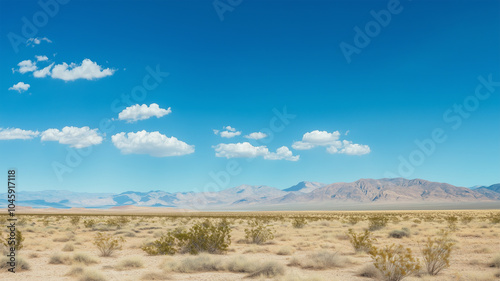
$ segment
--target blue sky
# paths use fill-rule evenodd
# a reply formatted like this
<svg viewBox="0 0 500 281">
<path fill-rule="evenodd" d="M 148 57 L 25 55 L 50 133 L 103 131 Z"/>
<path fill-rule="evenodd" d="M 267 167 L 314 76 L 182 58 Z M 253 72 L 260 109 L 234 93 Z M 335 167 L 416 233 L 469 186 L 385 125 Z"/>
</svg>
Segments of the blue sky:
<svg viewBox="0 0 500 281">
<path fill-rule="evenodd" d="M 445 182 L 461 186 L 486 185 L 500 182 L 500 85 L 500 1 L 240 1 L 73 1 L 50 2 L 48 12 L 35 1 L 0 1 L 0 60 L 0 170 L 17 169 L 19 188 L 26 190 L 58 190 L 116 192 L 131 190 L 200 191 L 226 188 L 242 184 L 263 185 L 285 188 L 304 180 L 328 183 L 397 176 Z M 346 56 L 341 43 L 357 50 Z M 380 15 L 382 23 L 376 22 L 374 15 Z M 417 146 L 416 141 L 424 142 L 426 147 Z"/>
</svg>

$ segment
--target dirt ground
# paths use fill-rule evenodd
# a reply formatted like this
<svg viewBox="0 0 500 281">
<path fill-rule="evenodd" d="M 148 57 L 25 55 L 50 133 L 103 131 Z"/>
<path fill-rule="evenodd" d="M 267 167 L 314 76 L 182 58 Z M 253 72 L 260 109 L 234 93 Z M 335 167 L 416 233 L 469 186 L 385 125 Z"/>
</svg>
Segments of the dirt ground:
<svg viewBox="0 0 500 281">
<path fill-rule="evenodd" d="M 361 271 L 372 263 L 372 257 L 366 253 L 356 253 L 347 235 L 349 228 L 359 233 L 368 228 L 370 215 L 377 214 L 391 218 L 386 226 L 373 232 L 374 246 L 400 244 L 411 249 L 414 256 L 423 264 L 421 251 L 428 237 L 435 238 L 440 230 L 449 231 L 452 241 L 456 243 L 451 253 L 450 266 L 435 276 L 430 276 L 422 271 L 403 280 L 452 280 L 475 281 L 500 280 L 500 268 L 492 266 L 492 261 L 496 258 L 500 260 L 500 223 L 493 223 L 488 218 L 499 211 L 469 211 L 458 211 L 356 212 L 311 212 L 303 213 L 307 218 L 307 224 L 301 228 L 294 228 L 289 214 L 282 212 L 274 213 L 280 219 L 272 219 L 267 223 L 274 232 L 274 238 L 260 245 L 250 243 L 245 237 L 245 229 L 249 228 L 247 216 L 257 215 L 253 213 L 241 213 L 229 218 L 231 225 L 231 243 L 226 254 L 201 255 L 217 265 L 243 258 L 247 264 L 272 262 L 285 270 L 271 277 L 257 276 L 253 280 L 371 280 L 375 278 L 359 276 Z M 150 256 L 140 248 L 145 244 L 156 240 L 167 231 L 180 227 L 188 228 L 194 223 L 203 220 L 195 215 L 185 217 L 151 216 L 128 216 L 129 221 L 120 227 L 105 223 L 112 216 L 92 216 L 81 214 L 81 219 L 75 223 L 70 215 L 21 215 L 18 227 L 25 238 L 23 247 L 17 254 L 30 265 L 28 270 L 19 270 L 13 275 L 4 267 L 0 273 L 0 280 L 200 280 L 251 280 L 247 272 L 232 272 L 225 270 L 181 273 L 166 265 L 201 256 L 185 254 Z M 110 257 L 102 257 L 93 242 L 98 232 L 125 238 L 124 246 Z M 336 253 L 337 265 L 331 268 L 318 269 L 297 265 L 297 261 L 307 263 L 311 254 L 320 253 Z M 390 238 L 389 232 L 409 228 L 410 237 Z M 86 264 L 73 260 L 75 254 L 82 254 L 96 261 Z M 136 265 L 122 265 L 123 259 L 133 259 Z M 94 227 L 85 227 L 84 221 L 96 220 Z M 451 216 L 457 217 L 457 221 L 454 225 L 446 219 Z M 361 221 L 354 223 L 350 216 L 359 216 Z M 3 229 L 0 237 L 7 237 L 7 232 Z M 471 221 L 465 223 L 463 217 L 468 217 Z M 86 274 L 77 271 L 84 269 Z"/>
</svg>

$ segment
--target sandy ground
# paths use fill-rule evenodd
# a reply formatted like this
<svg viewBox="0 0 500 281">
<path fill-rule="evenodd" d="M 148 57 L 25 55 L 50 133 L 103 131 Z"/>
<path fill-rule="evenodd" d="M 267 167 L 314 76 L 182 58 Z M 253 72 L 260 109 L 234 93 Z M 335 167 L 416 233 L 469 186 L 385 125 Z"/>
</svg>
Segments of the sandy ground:
<svg viewBox="0 0 500 281">
<path fill-rule="evenodd" d="M 49 259 L 57 253 L 71 257 L 76 253 L 84 253 L 98 259 L 98 263 L 81 266 L 88 270 L 98 272 L 107 280 L 154 280 L 145 278 L 145 274 L 154 273 L 169 280 L 249 280 L 247 274 L 222 271 L 193 273 L 178 273 L 166 271 L 162 264 L 169 262 L 192 258 L 189 254 L 169 256 L 150 256 L 140 249 L 144 243 L 158 239 L 165 231 L 181 226 L 188 226 L 199 220 L 198 218 L 132 217 L 130 222 L 121 228 L 107 226 L 105 222 L 108 217 L 83 216 L 76 226 L 71 224 L 69 216 L 31 216 L 25 216 L 25 225 L 19 227 L 25 237 L 24 248 L 18 254 L 29 263 L 30 269 L 11 274 L 4 269 L 0 272 L 0 280 L 88 280 L 79 275 L 71 276 L 66 275 L 76 263 L 70 264 L 50 264 Z M 285 271 L 284 275 L 268 278 L 258 277 L 253 280 L 374 280 L 370 278 L 357 276 L 361 269 L 372 261 L 368 254 L 356 253 L 346 235 L 349 227 L 358 232 L 368 228 L 368 222 L 364 220 L 352 225 L 346 222 L 346 218 L 352 213 L 331 212 L 333 218 L 310 221 L 302 229 L 293 228 L 290 219 L 269 222 L 275 231 L 275 238 L 263 245 L 250 244 L 246 241 L 244 229 L 248 227 L 246 219 L 236 219 L 232 224 L 232 242 L 227 253 L 222 255 L 210 255 L 210 258 L 226 261 L 234 259 L 238 256 L 244 256 L 251 262 L 275 261 L 284 266 Z M 491 211 L 482 211 L 442 211 L 422 212 L 414 211 L 402 213 L 395 212 L 398 222 L 391 221 L 384 229 L 374 231 L 377 247 L 394 243 L 403 245 L 412 249 L 415 256 L 421 259 L 421 248 L 428 237 L 434 237 L 440 229 L 449 229 L 447 222 L 442 219 L 450 214 L 456 215 L 459 219 L 456 230 L 450 233 L 456 244 L 449 267 L 436 276 L 421 275 L 408 277 L 403 280 L 484 280 L 499 280 L 500 268 L 490 267 L 491 261 L 500 254 L 500 224 L 493 224 L 486 219 Z M 291 259 L 308 260 L 307 255 L 320 251 L 336 252 L 345 262 L 341 267 L 322 270 L 311 270 L 289 265 Z M 123 248 L 110 257 L 100 257 L 98 249 L 92 243 L 94 237 L 99 231 L 124 237 L 125 241 Z M 144 263 L 142 268 L 118 269 L 117 264 L 126 257 L 134 257 Z M 411 237 L 398 239 L 389 237 L 389 231 L 408 227 L 411 232 Z M 83 221 L 92 218 L 101 222 L 93 229 L 84 227 Z M 465 214 L 474 217 L 469 224 L 460 223 L 460 217 Z M 67 244 L 73 245 L 74 251 L 62 251 Z M 433 216 L 431 221 L 422 220 L 422 214 Z M 3 231 L 1 236 L 6 237 L 7 233 Z M 322 217 L 329 212 L 321 212 Z M 249 213 L 240 213 L 239 215 L 249 215 Z M 383 212 L 386 216 L 392 213 Z"/>
</svg>

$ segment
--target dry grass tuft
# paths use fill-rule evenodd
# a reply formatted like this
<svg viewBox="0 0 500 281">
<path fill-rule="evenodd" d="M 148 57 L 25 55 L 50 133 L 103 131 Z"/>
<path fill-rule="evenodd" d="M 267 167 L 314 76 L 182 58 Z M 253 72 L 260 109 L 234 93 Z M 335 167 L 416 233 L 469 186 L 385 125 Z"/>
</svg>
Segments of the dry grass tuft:
<svg viewBox="0 0 500 281">
<path fill-rule="evenodd" d="M 67 252 L 71 252 L 75 250 L 73 249 L 75 249 L 73 244 L 71 243 L 67 243 L 62 249 L 62 251 Z"/>
<path fill-rule="evenodd" d="M 170 280 L 170 279 L 165 273 L 159 272 L 150 272 L 146 273 L 141 276 L 141 280 Z"/>
<path fill-rule="evenodd" d="M 78 280 L 81 281 L 106 281 L 107 279 L 98 271 L 94 269 L 84 269 L 84 270 Z"/>
<path fill-rule="evenodd" d="M 142 268 L 144 265 L 142 260 L 140 257 L 136 256 L 137 257 L 128 257 L 121 260 L 116 267 L 117 269 L 122 270 L 133 269 L 138 268 Z"/>
<path fill-rule="evenodd" d="M 292 259 L 289 265 L 292 266 L 298 266 L 305 269 L 314 269 L 319 270 L 339 267 L 343 267 L 346 263 L 346 259 L 337 253 L 323 250 L 309 254 L 304 259 L 300 259 L 296 257 L 292 258 Z"/>
<path fill-rule="evenodd" d="M 75 253 L 73 256 L 73 261 L 87 265 L 98 263 L 100 261 L 95 257 L 91 256 L 85 253 Z"/>
<path fill-rule="evenodd" d="M 369 263 L 362 267 L 360 271 L 359 271 L 357 275 L 363 277 L 371 278 L 374 279 L 378 279 L 382 278 L 382 275 L 380 271 L 371 263 Z"/>
<path fill-rule="evenodd" d="M 59 254 L 61 253 L 57 253 L 53 255 L 52 255 L 49 260 L 49 264 L 71 264 L 72 262 L 71 258 L 67 255 Z"/>
</svg>

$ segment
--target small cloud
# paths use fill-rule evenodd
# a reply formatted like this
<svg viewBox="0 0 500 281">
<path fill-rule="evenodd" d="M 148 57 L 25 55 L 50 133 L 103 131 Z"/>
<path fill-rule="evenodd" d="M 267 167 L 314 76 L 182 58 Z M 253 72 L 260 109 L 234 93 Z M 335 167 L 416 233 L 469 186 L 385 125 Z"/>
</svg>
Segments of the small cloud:
<svg viewBox="0 0 500 281">
<path fill-rule="evenodd" d="M 17 128 L 10 128 L 4 129 L 0 128 L 0 140 L 7 140 L 22 139 L 24 140 L 29 139 L 33 139 L 33 138 L 38 136 L 39 132 L 38 131 L 24 130 Z"/>
<path fill-rule="evenodd" d="M 31 60 L 24 60 L 19 63 L 18 64 L 19 68 L 20 69 L 16 70 L 22 74 L 29 72 L 33 72 L 33 71 L 37 70 L 36 62 L 32 62 Z M 13 72 L 15 71 L 13 68 Z"/>
<path fill-rule="evenodd" d="M 104 68 L 96 63 L 88 59 L 84 59 L 81 64 L 72 63 L 68 65 L 68 64 L 64 62 L 60 64 L 55 65 L 52 70 L 50 76 L 55 79 L 60 79 L 66 81 L 73 81 L 78 79 L 82 79 L 91 80 L 113 75 L 115 71 L 114 69 Z"/>
<path fill-rule="evenodd" d="M 49 129 L 42 132 L 41 137 L 41 141 L 57 141 L 62 144 L 70 145 L 70 147 L 78 148 L 82 148 L 102 143 L 103 139 L 97 132 L 98 129 L 91 129 L 87 126 L 79 128 L 66 126 L 62 130 L 54 129 Z"/>
<path fill-rule="evenodd" d="M 28 46 L 30 46 L 35 47 L 33 46 L 38 45 L 42 42 L 52 43 L 52 41 L 46 37 L 41 37 L 43 38 L 37 37 L 35 38 L 31 38 L 27 39 L 26 44 Z"/>
<path fill-rule="evenodd" d="M 326 150 L 328 153 L 335 154 L 360 155 L 367 154 L 371 152 L 369 145 L 354 144 L 350 141 L 344 140 L 340 140 L 340 131 L 335 131 L 331 133 L 324 131 L 314 130 L 314 131 L 305 133 L 303 136 L 301 141 L 297 141 L 292 144 L 292 148 L 299 150 L 308 150 L 318 146 L 327 147 Z M 345 133 L 346 136 L 349 131 Z"/>
<path fill-rule="evenodd" d="M 154 116 L 158 118 L 162 117 L 171 113 L 171 108 L 165 109 L 160 108 L 158 104 L 152 103 L 149 107 L 145 104 L 141 105 L 137 104 L 126 108 L 121 112 L 119 113 L 118 120 L 125 120 L 129 123 L 135 122 L 139 120 L 143 120 L 148 119 Z"/>
<path fill-rule="evenodd" d="M 148 132 L 144 130 L 135 133 L 131 132 L 127 133 L 119 133 L 112 136 L 112 141 L 115 147 L 116 147 L 120 150 L 122 154 L 147 154 L 154 157 L 158 157 L 179 156 L 194 153 L 194 145 L 190 145 L 173 137 L 168 137 L 162 134 L 157 131 L 153 132 Z"/>
<path fill-rule="evenodd" d="M 9 88 L 8 90 L 14 90 L 19 92 L 20 93 L 26 91 L 30 88 L 30 84 L 27 84 L 23 82 L 18 82 L 18 83 Z"/>
<path fill-rule="evenodd" d="M 252 133 L 244 136 L 245 138 L 257 140 L 262 139 L 268 136 L 267 135 L 267 134 L 260 132 L 254 132 Z"/>
<path fill-rule="evenodd" d="M 47 61 L 48 59 L 48 57 L 44 55 L 42 56 L 35 55 L 35 59 L 36 57 L 37 61 L 41 62 L 39 61 Z"/>
<path fill-rule="evenodd" d="M 214 134 L 219 135 L 224 138 L 233 138 L 233 137 L 241 135 L 241 131 L 236 131 L 236 129 L 230 126 L 225 126 L 223 131 L 215 130 L 215 129 L 213 130 Z"/>
<path fill-rule="evenodd" d="M 235 158 L 251 158 L 262 157 L 267 160 L 279 160 L 298 161 L 300 156 L 293 156 L 292 152 L 285 146 L 283 146 L 277 149 L 276 152 L 270 152 L 266 146 L 254 146 L 248 142 L 244 142 L 242 143 L 232 143 L 226 144 L 222 143 L 217 145 L 213 147 L 216 153 L 216 157 Z"/>
</svg>

